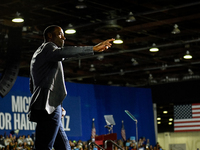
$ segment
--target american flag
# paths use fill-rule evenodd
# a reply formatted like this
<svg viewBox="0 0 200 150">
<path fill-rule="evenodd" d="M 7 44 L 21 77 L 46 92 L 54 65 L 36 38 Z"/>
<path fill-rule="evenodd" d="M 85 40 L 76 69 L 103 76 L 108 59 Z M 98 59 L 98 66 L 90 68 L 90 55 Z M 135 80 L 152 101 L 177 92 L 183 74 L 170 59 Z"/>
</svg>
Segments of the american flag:
<svg viewBox="0 0 200 150">
<path fill-rule="evenodd" d="M 175 105 L 174 108 L 174 132 L 178 132 L 195 131 L 200 131 L 200 103 L 195 103 L 197 104 L 178 105 Z"/>
<path fill-rule="evenodd" d="M 124 126 L 123 120 L 122 122 L 121 133 L 121 135 L 123 140 L 126 141 L 126 136 Z"/>
<path fill-rule="evenodd" d="M 91 139 L 94 140 L 95 140 L 96 132 L 94 120 L 96 119 L 93 118 L 92 122 L 92 126 Z"/>
</svg>

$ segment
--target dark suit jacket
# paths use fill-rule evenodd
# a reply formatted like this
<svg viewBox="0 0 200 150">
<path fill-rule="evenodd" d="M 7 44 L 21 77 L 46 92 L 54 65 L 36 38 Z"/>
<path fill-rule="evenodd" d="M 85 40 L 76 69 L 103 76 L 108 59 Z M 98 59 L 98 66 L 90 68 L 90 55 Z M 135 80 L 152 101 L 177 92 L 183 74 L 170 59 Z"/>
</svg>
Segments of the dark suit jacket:
<svg viewBox="0 0 200 150">
<path fill-rule="evenodd" d="M 57 106 L 61 104 L 67 94 L 64 77 L 62 63 L 63 58 L 67 59 L 73 57 L 77 57 L 87 55 L 93 55 L 93 47 L 91 46 L 76 47 L 70 46 L 62 48 L 58 48 L 54 43 L 50 42 L 46 43 L 43 43 L 36 51 L 33 55 L 30 66 L 30 90 L 32 94 L 31 101 L 29 108 L 29 119 L 30 121 L 34 121 L 36 120 L 32 118 L 34 110 L 46 110 L 48 114 L 50 114 L 55 110 Z"/>
</svg>

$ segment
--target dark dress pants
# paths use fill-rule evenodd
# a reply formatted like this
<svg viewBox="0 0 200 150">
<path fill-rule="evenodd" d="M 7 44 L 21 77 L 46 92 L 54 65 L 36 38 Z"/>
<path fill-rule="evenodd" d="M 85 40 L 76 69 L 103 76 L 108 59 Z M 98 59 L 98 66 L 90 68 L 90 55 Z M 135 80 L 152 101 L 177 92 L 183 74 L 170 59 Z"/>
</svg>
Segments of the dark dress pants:
<svg viewBox="0 0 200 150">
<path fill-rule="evenodd" d="M 41 118 L 37 123 L 36 130 L 36 134 L 35 149 L 38 150 L 52 150 L 53 146 L 55 150 L 71 150 L 71 148 L 69 144 L 68 138 L 63 128 L 62 122 L 61 120 L 62 114 L 62 110 L 60 104 L 52 114 L 47 114 L 47 112 L 45 111 L 39 112 L 41 113 L 37 116 Z"/>
</svg>

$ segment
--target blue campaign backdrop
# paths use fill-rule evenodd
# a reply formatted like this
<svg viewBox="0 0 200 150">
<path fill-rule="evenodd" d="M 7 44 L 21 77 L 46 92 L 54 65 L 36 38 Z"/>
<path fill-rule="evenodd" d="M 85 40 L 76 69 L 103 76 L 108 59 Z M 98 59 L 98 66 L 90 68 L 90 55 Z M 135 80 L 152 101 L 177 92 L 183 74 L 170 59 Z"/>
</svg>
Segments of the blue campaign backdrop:
<svg viewBox="0 0 200 150">
<path fill-rule="evenodd" d="M 150 139 L 152 145 L 156 143 L 155 137 L 154 122 L 153 107 L 151 95 L 151 89 L 145 88 L 124 87 L 106 86 L 102 85 L 84 84 L 80 84 L 76 83 L 66 82 L 66 85 L 68 94 L 63 102 L 63 106 L 67 112 L 65 118 L 62 120 L 64 128 L 70 140 L 79 140 L 85 141 L 89 140 L 91 136 L 92 124 L 92 120 L 94 117 L 95 121 L 96 134 L 99 135 L 108 134 L 108 130 L 104 127 L 106 124 L 104 117 L 104 115 L 113 115 L 116 124 L 113 128 L 113 133 L 117 133 L 117 138 L 121 140 L 121 125 L 123 120 L 127 139 L 132 136 L 136 136 L 136 122 L 131 119 L 125 112 L 127 109 L 138 121 L 137 125 L 138 129 L 138 137 L 145 137 L 146 139 Z M 34 133 L 36 124 L 28 121 L 27 117 L 28 107 L 30 100 L 31 94 L 29 90 L 29 78 L 23 77 L 18 77 L 14 85 L 8 94 L 4 98 L 0 98 L 0 134 L 8 134 L 13 131 L 19 130 L 19 135 L 26 135 Z"/>
</svg>

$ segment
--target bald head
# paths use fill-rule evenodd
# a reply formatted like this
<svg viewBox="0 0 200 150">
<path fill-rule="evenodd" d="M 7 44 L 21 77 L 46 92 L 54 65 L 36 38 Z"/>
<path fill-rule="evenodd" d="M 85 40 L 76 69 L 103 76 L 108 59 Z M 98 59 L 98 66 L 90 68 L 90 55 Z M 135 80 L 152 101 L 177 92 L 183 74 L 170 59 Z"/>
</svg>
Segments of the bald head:
<svg viewBox="0 0 200 150">
<path fill-rule="evenodd" d="M 45 42 L 48 41 L 49 41 L 49 34 L 53 34 L 57 27 L 58 28 L 62 28 L 60 26 L 56 25 L 53 25 L 49 26 L 44 30 L 43 35 Z"/>
<path fill-rule="evenodd" d="M 63 31 L 61 27 L 56 25 L 53 25 L 49 26 L 45 29 L 43 34 L 44 38 L 44 42 L 52 42 L 58 46 L 59 47 L 63 47 L 64 45 L 64 41 L 65 39 Z"/>
</svg>

